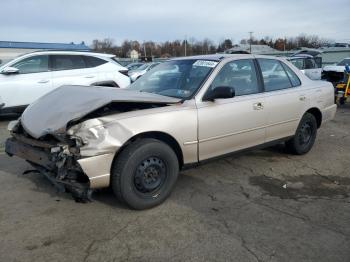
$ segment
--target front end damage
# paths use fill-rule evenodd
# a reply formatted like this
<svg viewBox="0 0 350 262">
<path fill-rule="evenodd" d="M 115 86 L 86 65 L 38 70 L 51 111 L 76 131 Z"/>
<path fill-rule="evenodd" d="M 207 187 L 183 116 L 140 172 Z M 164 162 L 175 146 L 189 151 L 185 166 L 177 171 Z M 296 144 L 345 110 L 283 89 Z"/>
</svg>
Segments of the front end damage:
<svg viewBox="0 0 350 262">
<path fill-rule="evenodd" d="M 7 140 L 5 149 L 8 155 L 20 157 L 30 163 L 36 171 L 44 175 L 58 188 L 62 191 L 70 191 L 77 201 L 85 201 L 90 200 L 94 189 L 108 187 L 110 183 L 110 173 L 115 154 L 126 141 L 133 136 L 133 132 L 118 122 L 117 118 L 124 113 L 130 113 L 134 111 L 152 110 L 157 108 L 179 103 L 179 99 L 147 93 L 130 90 L 101 87 L 67 86 L 62 86 L 42 97 L 28 107 L 22 115 L 20 120 L 9 124 L 9 128 L 12 137 Z"/>
<path fill-rule="evenodd" d="M 34 172 L 39 172 L 49 179 L 50 182 L 61 192 L 70 191 L 76 201 L 83 202 L 90 200 L 93 189 L 91 188 L 89 179 L 78 162 L 81 158 L 79 146 L 76 140 L 69 139 L 68 137 L 59 137 L 48 136 L 41 140 L 38 140 L 31 137 L 26 133 L 18 121 L 11 129 L 12 137 L 6 141 L 5 150 L 9 156 L 16 156 L 24 159 L 35 168 Z"/>
</svg>

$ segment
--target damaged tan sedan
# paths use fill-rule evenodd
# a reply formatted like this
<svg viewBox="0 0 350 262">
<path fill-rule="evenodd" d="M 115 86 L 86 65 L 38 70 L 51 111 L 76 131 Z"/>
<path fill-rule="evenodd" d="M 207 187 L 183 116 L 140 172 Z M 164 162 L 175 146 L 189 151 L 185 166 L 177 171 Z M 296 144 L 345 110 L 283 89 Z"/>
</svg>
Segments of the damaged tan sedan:
<svg viewBox="0 0 350 262">
<path fill-rule="evenodd" d="M 51 92 L 30 105 L 25 111 L 19 121 L 9 124 L 12 136 L 6 143 L 6 151 L 10 156 L 15 155 L 26 160 L 39 172 L 43 174 L 60 189 L 70 191 L 76 199 L 84 201 L 90 198 L 93 190 L 111 186 L 118 200 L 135 209 L 145 209 L 158 205 L 168 197 L 174 187 L 179 171 L 185 167 L 237 151 L 284 142 L 291 152 L 298 154 L 305 154 L 310 150 L 315 141 L 317 130 L 324 122 L 333 118 L 336 111 L 332 84 L 326 82 L 310 80 L 286 60 L 280 58 L 246 55 L 214 55 L 174 59 L 156 67 L 126 89 L 102 87 L 64 86 Z"/>
</svg>

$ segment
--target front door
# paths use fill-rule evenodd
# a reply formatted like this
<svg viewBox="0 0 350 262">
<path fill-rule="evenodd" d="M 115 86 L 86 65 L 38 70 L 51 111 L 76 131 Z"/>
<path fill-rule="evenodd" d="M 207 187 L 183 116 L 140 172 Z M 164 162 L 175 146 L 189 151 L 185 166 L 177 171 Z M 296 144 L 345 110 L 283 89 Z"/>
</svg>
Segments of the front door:
<svg viewBox="0 0 350 262">
<path fill-rule="evenodd" d="M 261 93 L 261 88 L 257 76 L 257 70 L 253 59 L 243 59 L 241 60 L 234 60 L 225 64 L 213 81 L 209 89 L 214 89 L 221 86 L 228 86 L 235 89 L 235 97 L 226 99 L 217 99 L 213 102 L 207 101 L 197 101 L 198 115 L 199 160 L 203 160 L 264 143 L 265 135 L 266 115 L 264 107 L 265 103 L 265 98 L 263 93 Z"/>
<path fill-rule="evenodd" d="M 3 101 L 5 108 L 9 107 L 26 106 L 33 102 L 40 97 L 52 90 L 51 73 L 48 66 L 48 55 L 38 55 L 25 58 L 10 66 L 19 69 L 18 73 L 8 74 L 0 74 L 0 95 Z"/>
</svg>

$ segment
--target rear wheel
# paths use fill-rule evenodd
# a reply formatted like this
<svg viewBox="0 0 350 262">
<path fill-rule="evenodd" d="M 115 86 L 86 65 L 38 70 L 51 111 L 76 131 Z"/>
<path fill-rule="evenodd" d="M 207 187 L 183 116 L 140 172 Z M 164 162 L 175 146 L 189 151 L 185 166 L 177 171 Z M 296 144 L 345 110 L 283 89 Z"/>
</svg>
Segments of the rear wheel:
<svg viewBox="0 0 350 262">
<path fill-rule="evenodd" d="M 119 156 L 114 161 L 112 170 L 111 183 L 112 188 L 119 201 L 125 203 L 132 208 L 141 210 L 153 207 L 163 202 L 170 194 L 174 186 L 178 176 L 179 170 L 179 163 L 175 152 L 166 144 L 159 140 L 147 138 L 136 141 L 123 150 Z"/>
<path fill-rule="evenodd" d="M 286 145 L 289 150 L 293 153 L 299 155 L 305 154 L 310 151 L 315 141 L 317 133 L 317 123 L 316 119 L 314 115 L 310 113 L 306 113 L 301 120 L 298 127 L 296 132 L 293 138 L 286 142 Z"/>
</svg>

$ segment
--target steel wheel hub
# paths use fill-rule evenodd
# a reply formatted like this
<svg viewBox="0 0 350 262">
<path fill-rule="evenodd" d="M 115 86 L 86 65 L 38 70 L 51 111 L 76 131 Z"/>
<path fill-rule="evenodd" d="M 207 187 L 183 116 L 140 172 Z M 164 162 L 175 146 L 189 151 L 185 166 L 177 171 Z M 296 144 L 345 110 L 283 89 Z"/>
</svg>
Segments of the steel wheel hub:
<svg viewBox="0 0 350 262">
<path fill-rule="evenodd" d="M 299 134 L 299 140 L 302 145 L 308 144 L 311 139 L 312 135 L 312 128 L 309 122 L 305 122 L 301 127 Z"/>
<path fill-rule="evenodd" d="M 162 185 L 165 180 L 166 176 L 166 170 L 165 165 L 163 161 L 157 157 L 151 157 L 141 162 L 137 169 L 134 178 L 134 183 L 136 190 L 142 193 L 150 193 L 155 191 L 159 189 Z"/>
</svg>

